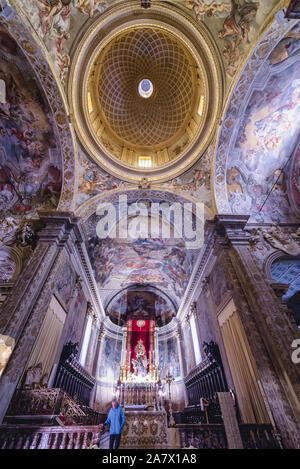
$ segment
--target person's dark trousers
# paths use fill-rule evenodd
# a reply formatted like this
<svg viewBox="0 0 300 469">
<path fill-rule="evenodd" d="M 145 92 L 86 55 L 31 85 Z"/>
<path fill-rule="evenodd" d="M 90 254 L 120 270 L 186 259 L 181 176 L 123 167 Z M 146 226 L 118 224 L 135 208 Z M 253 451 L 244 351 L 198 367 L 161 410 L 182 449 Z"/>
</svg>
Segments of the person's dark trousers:
<svg viewBox="0 0 300 469">
<path fill-rule="evenodd" d="M 110 434 L 110 440 L 109 449 L 118 449 L 119 447 L 121 436 L 121 434 Z"/>
</svg>

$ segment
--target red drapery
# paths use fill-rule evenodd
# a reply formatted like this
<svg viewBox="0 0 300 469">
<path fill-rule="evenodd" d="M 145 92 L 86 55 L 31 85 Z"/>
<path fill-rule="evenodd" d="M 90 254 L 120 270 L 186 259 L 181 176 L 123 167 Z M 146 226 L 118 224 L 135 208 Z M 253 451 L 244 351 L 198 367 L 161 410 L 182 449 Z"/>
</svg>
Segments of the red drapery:
<svg viewBox="0 0 300 469">
<path fill-rule="evenodd" d="M 148 361 L 147 370 L 149 372 L 153 364 L 154 356 L 154 342 L 155 320 L 151 319 L 137 318 L 127 320 L 127 333 L 126 362 L 127 368 L 131 373 L 134 371 L 133 366 L 132 360 L 136 358 L 136 346 L 141 339 L 146 351 L 146 356 Z"/>
</svg>

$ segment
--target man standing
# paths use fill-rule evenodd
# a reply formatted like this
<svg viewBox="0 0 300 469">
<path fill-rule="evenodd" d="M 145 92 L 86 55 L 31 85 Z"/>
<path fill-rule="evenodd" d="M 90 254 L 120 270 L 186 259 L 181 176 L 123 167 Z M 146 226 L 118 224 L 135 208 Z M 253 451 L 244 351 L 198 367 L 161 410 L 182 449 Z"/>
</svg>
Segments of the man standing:
<svg viewBox="0 0 300 469">
<path fill-rule="evenodd" d="M 116 398 L 112 398 L 112 407 L 109 412 L 108 417 L 103 425 L 110 424 L 110 440 L 109 449 L 118 449 L 120 444 L 121 434 L 126 421 L 124 413 L 122 407 L 118 403 Z"/>
</svg>

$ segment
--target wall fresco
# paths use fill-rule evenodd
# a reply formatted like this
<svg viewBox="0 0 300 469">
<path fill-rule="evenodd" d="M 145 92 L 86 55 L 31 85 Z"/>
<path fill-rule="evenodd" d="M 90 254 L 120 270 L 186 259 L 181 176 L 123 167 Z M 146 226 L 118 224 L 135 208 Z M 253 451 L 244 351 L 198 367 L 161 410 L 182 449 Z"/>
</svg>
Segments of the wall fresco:
<svg viewBox="0 0 300 469">
<path fill-rule="evenodd" d="M 103 342 L 101 358 L 100 363 L 99 373 L 99 377 L 105 381 L 109 382 L 113 382 L 119 380 L 120 370 L 121 354 L 122 344 L 121 340 L 116 340 L 109 337 L 105 337 Z"/>
<path fill-rule="evenodd" d="M 58 203 L 62 184 L 60 152 L 52 126 L 50 109 L 43 94 L 38 85 L 33 71 L 14 40 L 0 27 L 0 79 L 4 85 L 4 100 L 0 104 L 0 215 L 4 217 L 11 216 L 19 218 L 23 215 L 32 216 L 39 209 L 55 209 Z"/>
<path fill-rule="evenodd" d="M 290 162 L 298 137 L 300 118 L 300 82 L 299 75 L 300 55 L 298 60 L 291 64 L 286 59 L 285 63 L 287 66 L 276 73 L 278 65 L 271 64 L 272 73 L 263 90 L 254 90 L 249 100 L 227 168 L 227 187 L 230 206 L 233 213 L 252 213 L 252 219 L 258 222 L 278 222 L 283 219 L 294 222 L 294 217 L 289 202 L 287 186 L 287 175 L 289 171 Z M 271 54 L 270 60 L 275 61 Z"/>
<path fill-rule="evenodd" d="M 172 338 L 165 341 L 160 341 L 158 345 L 159 353 L 159 365 L 160 375 L 162 379 L 170 372 L 175 379 L 180 376 L 180 368 L 178 351 L 177 340 L 176 338 Z"/>
</svg>

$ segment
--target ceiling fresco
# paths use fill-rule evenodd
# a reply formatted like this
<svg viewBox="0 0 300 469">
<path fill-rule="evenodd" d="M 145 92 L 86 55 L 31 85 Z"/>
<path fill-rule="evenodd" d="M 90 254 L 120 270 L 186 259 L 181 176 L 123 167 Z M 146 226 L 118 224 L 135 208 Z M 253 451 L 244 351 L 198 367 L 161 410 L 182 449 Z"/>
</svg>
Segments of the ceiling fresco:
<svg viewBox="0 0 300 469">
<path fill-rule="evenodd" d="M 259 222 L 295 221 L 295 217 L 291 208 L 288 195 L 289 176 L 292 156 L 299 138 L 300 110 L 300 43 L 299 26 L 297 25 L 278 45 L 270 56 L 254 85 L 244 113 L 241 117 L 239 127 L 227 167 L 227 186 L 229 202 L 232 213 L 252 213 L 252 220 Z M 297 184 L 297 163 L 295 165 L 293 181 Z"/>
<path fill-rule="evenodd" d="M 245 55 L 259 35 L 262 27 L 268 15 L 279 2 L 275 0 L 263 0 L 259 1 L 243 0 L 227 0 L 223 1 L 207 0 L 184 0 L 183 4 L 193 12 L 195 16 L 199 21 L 203 21 L 213 34 L 222 55 L 228 81 L 233 78 L 243 60 Z"/>
<path fill-rule="evenodd" d="M 15 3 L 19 3 L 39 36 L 43 41 L 47 49 L 62 83 L 66 82 L 70 64 L 69 50 L 74 39 L 85 22 L 89 19 L 104 11 L 108 5 L 108 0 L 35 0 L 31 1 L 25 0 L 19 0 Z"/>
<path fill-rule="evenodd" d="M 17 219 L 23 216 L 34 216 L 39 209 L 55 209 L 58 203 L 62 184 L 62 166 L 58 139 L 54 131 L 53 117 L 48 103 L 37 81 L 33 71 L 17 44 L 0 25 L 0 78 L 4 87 L 5 95 L 3 100 L 0 104 L 0 212 L 2 217 L 13 217 Z"/>
<path fill-rule="evenodd" d="M 212 200 L 210 184 L 211 165 L 213 160 L 214 145 L 212 144 L 205 153 L 191 169 L 168 182 L 161 184 L 161 187 L 165 189 L 184 196 L 193 197 L 205 204 L 208 208 L 212 208 Z"/>
<path fill-rule="evenodd" d="M 161 189 L 166 190 L 185 197 L 192 197 L 204 203 L 208 208 L 212 208 L 212 201 L 210 183 L 211 164 L 213 157 L 214 145 L 211 145 L 202 157 L 191 169 L 177 177 L 167 182 L 160 184 L 154 184 L 150 187 L 158 187 Z M 79 207 L 95 196 L 105 192 L 110 193 L 110 191 L 123 190 L 134 186 L 130 183 L 120 180 L 101 169 L 96 163 L 92 162 L 83 149 L 79 146 L 78 153 L 78 186 L 76 200 L 76 206 Z"/>
<path fill-rule="evenodd" d="M 216 41 L 223 58 L 228 81 L 232 79 L 251 45 L 259 35 L 269 15 L 273 8 L 283 3 L 278 0 L 262 0 L 258 1 L 246 0 L 175 0 L 170 2 L 200 22 L 204 22 L 212 34 Z M 15 3 L 19 3 L 40 37 L 44 42 L 50 54 L 62 81 L 66 82 L 71 59 L 70 52 L 73 42 L 87 21 L 99 17 L 107 8 L 115 3 L 121 3 L 117 0 L 36 0 L 32 1 L 22 0 L 15 0 Z M 139 9 L 140 2 L 136 2 Z"/>
<path fill-rule="evenodd" d="M 134 284 L 155 286 L 163 289 L 179 301 L 187 285 L 192 270 L 195 257 L 195 252 L 185 250 L 185 243 L 181 240 L 156 238 L 154 239 L 139 239 L 135 240 L 129 239 L 109 239 L 100 241 L 97 237 L 93 237 L 89 241 L 88 249 L 98 285 L 100 293 L 105 294 L 105 290 L 110 291 L 114 290 L 118 291 L 126 286 Z"/>
<path fill-rule="evenodd" d="M 78 153 L 78 185 L 76 201 L 76 206 L 78 207 L 93 197 L 104 192 L 107 192 L 118 189 L 122 189 L 130 186 L 130 184 L 120 180 L 101 169 L 96 163 L 92 162 L 82 149 L 79 146 Z"/>
<path fill-rule="evenodd" d="M 164 291 L 178 305 L 188 283 L 199 249 L 189 249 L 184 237 L 180 237 L 175 225 L 171 224 L 161 217 L 157 217 L 161 224 L 157 232 L 151 232 L 151 236 L 144 235 L 139 226 L 135 229 L 136 215 L 131 215 L 121 219 L 117 225 L 116 237 L 100 239 L 97 234 L 97 225 L 101 217 L 95 214 L 87 219 L 84 226 L 87 242 L 87 249 L 101 296 L 105 302 L 121 289 L 135 285 L 145 288 L 154 287 Z M 153 216 L 150 212 L 143 217 L 139 214 L 139 222 L 142 218 L 149 228 Z M 134 228 L 126 237 L 121 234 L 125 226 L 130 228 L 130 222 Z M 162 226 L 170 226 L 170 237 L 163 235 Z M 140 200 L 145 206 L 150 210 L 151 200 Z"/>
<path fill-rule="evenodd" d="M 176 314 L 176 309 L 173 302 L 171 300 L 164 292 L 152 287 L 145 288 L 145 287 L 134 286 L 120 292 L 110 300 L 106 308 L 106 312 L 110 317 L 113 322 L 119 325 L 124 325 L 128 316 L 145 317 L 155 317 L 157 326 L 160 327 L 169 323 Z"/>
</svg>

